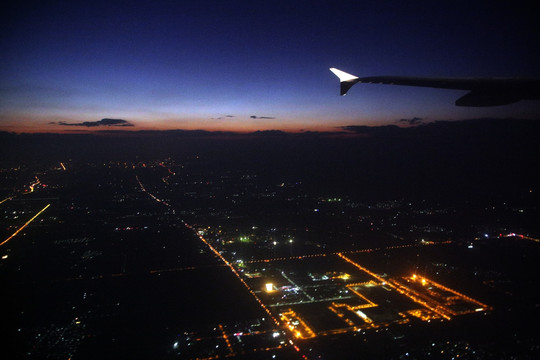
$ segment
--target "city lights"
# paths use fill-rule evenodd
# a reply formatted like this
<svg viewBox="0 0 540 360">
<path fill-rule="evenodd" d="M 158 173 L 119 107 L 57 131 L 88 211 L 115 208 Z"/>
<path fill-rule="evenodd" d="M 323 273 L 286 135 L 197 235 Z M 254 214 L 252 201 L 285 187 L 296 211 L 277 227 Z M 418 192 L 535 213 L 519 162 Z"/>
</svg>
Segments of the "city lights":
<svg viewBox="0 0 540 360">
<path fill-rule="evenodd" d="M 90 335 L 98 337 L 104 333 L 96 326 L 113 317 L 123 321 L 132 309 L 155 316 L 164 307 L 173 313 L 166 329 L 158 332 L 167 350 L 177 358 L 211 360 L 226 358 L 281 358 L 292 354 L 301 359 L 315 359 L 334 352 L 333 342 L 354 343 L 351 347 L 368 349 L 387 335 L 385 346 L 413 351 L 409 344 L 417 328 L 457 331 L 462 319 L 482 329 L 481 321 L 493 319 L 489 303 L 518 302 L 525 296 L 508 283 L 509 275 L 494 263 L 494 272 L 482 266 L 487 258 L 528 261 L 520 252 L 523 248 L 534 254 L 533 232 L 516 227 L 496 228 L 476 226 L 469 238 L 454 240 L 450 227 L 436 223 L 452 211 L 432 204 L 416 204 L 398 199 L 367 204 L 344 194 L 313 195 L 288 184 L 282 187 L 263 183 L 249 171 L 207 173 L 208 167 L 175 164 L 171 159 L 139 161 L 122 161 L 85 165 L 69 159 L 63 170 L 56 159 L 48 170 L 25 176 L 12 197 L 5 194 L 0 202 L 5 233 L 1 255 L 3 272 L 25 279 L 35 276 L 37 288 L 54 282 L 56 292 L 74 285 L 81 290 L 66 294 L 65 310 L 74 315 L 67 323 L 35 327 L 27 335 L 36 345 L 40 355 L 52 352 L 60 358 L 73 353 Z M 34 272 L 35 267 L 46 269 L 51 259 L 58 263 L 59 271 Z M 450 345 L 436 339 L 434 348 L 450 355 Z M 75 188 L 90 187 L 82 199 L 73 195 Z M 88 184 L 71 184 L 73 176 L 88 177 Z M 138 306 L 129 296 L 134 293 L 145 298 Z M 67 344 L 61 355 L 52 344 Z M 204 316 L 192 310 L 204 303 Z M 106 199 L 111 203 L 103 207 L 94 199 Z M 106 231 L 95 229 L 96 223 L 104 224 Z M 148 294 L 137 293 L 136 287 L 142 286 Z M 117 333 L 113 334 L 127 344 L 129 340 Z M 506 207 L 511 214 L 522 207 Z M 110 297 L 102 289 L 116 289 Z M 21 170 L 6 173 L 15 178 Z M 463 263 L 455 254 L 466 255 Z"/>
</svg>

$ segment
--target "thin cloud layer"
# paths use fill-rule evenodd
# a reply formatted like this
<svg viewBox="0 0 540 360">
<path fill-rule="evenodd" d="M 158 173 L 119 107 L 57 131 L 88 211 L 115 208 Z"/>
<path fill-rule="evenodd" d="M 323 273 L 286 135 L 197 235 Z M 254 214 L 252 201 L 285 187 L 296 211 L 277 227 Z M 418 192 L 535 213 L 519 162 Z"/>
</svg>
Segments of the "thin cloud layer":
<svg viewBox="0 0 540 360">
<path fill-rule="evenodd" d="M 275 117 L 261 116 L 257 116 L 253 115 L 249 117 L 252 119 L 275 119 Z"/>
<path fill-rule="evenodd" d="M 71 123 L 63 121 L 49 123 L 51 124 L 63 126 L 74 126 L 95 127 L 106 126 L 123 127 L 127 127 L 135 125 L 126 120 L 118 119 L 105 118 L 98 121 L 88 121 L 77 123 Z"/>
<path fill-rule="evenodd" d="M 220 120 L 229 118 L 233 118 L 236 116 L 232 115 L 224 115 L 226 116 L 222 116 L 215 118 L 209 118 L 212 120 Z"/>
<path fill-rule="evenodd" d="M 423 118 L 418 117 L 414 117 L 410 119 L 407 119 L 403 118 L 397 121 L 399 123 L 407 123 L 410 125 L 419 125 L 424 123 L 423 120 Z"/>
</svg>

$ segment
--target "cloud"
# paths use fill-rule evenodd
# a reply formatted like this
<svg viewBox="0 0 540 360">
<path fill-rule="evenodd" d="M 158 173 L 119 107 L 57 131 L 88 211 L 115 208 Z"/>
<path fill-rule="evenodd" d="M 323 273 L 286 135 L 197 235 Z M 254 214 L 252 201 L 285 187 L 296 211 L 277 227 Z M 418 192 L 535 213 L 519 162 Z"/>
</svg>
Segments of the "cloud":
<svg viewBox="0 0 540 360">
<path fill-rule="evenodd" d="M 253 115 L 249 117 L 252 119 L 275 119 L 275 117 L 261 116 L 257 116 Z"/>
<path fill-rule="evenodd" d="M 90 127 L 109 126 L 122 127 L 131 126 L 135 125 L 126 120 L 118 119 L 105 118 L 98 121 L 88 121 L 77 123 L 69 123 L 64 121 L 56 122 L 52 122 L 48 124 L 51 124 L 65 126 L 79 126 Z"/>
<path fill-rule="evenodd" d="M 209 119 L 215 120 L 219 120 L 227 118 L 233 118 L 236 116 L 232 115 L 224 115 L 226 116 L 222 116 L 215 118 L 211 118 Z"/>
<path fill-rule="evenodd" d="M 370 126 L 355 125 L 348 125 L 344 126 L 337 127 L 348 133 L 353 133 L 358 135 L 369 136 L 383 136 L 394 135 L 401 132 L 402 128 L 401 128 L 396 125 Z"/>
<path fill-rule="evenodd" d="M 412 117 L 414 118 L 408 119 L 403 118 L 397 121 L 398 122 L 405 122 L 409 124 L 410 125 L 419 125 L 424 123 L 423 120 L 423 118 L 416 117 Z"/>
</svg>

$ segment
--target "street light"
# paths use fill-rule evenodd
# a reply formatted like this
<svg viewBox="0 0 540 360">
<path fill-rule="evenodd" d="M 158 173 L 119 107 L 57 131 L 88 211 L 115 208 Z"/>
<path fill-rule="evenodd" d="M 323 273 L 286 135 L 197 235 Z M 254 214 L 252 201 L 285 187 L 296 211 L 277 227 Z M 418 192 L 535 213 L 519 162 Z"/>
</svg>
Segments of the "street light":
<svg viewBox="0 0 540 360">
<path fill-rule="evenodd" d="M 290 249 L 290 255 L 292 258 L 292 249 L 293 239 L 289 239 Z"/>
</svg>

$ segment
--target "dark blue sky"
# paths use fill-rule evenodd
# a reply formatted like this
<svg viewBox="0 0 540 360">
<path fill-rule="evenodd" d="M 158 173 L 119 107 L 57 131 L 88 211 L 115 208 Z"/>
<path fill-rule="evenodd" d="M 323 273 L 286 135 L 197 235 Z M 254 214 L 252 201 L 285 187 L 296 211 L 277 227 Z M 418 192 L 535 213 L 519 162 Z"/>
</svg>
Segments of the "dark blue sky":
<svg viewBox="0 0 540 360">
<path fill-rule="evenodd" d="M 390 1 L 94 1 L 24 1 L 3 6 L 0 67 L 0 130 L 21 131 L 61 131 L 87 128 L 60 124 L 90 122 L 106 118 L 124 119 L 135 125 L 129 129 L 221 129 L 247 131 L 262 129 L 301 130 L 328 130 L 338 126 L 393 123 L 402 118 L 422 118 L 428 121 L 485 117 L 518 117 L 537 118 L 540 113 L 540 102 L 524 101 L 509 106 L 485 108 L 462 108 L 454 106 L 454 101 L 465 92 L 459 91 L 377 85 L 356 85 L 346 97 L 338 97 L 338 80 L 327 68 L 336 67 L 359 76 L 384 75 L 454 76 L 540 76 L 540 62 L 538 12 L 531 6 L 478 1 L 418 2 Z"/>
</svg>

